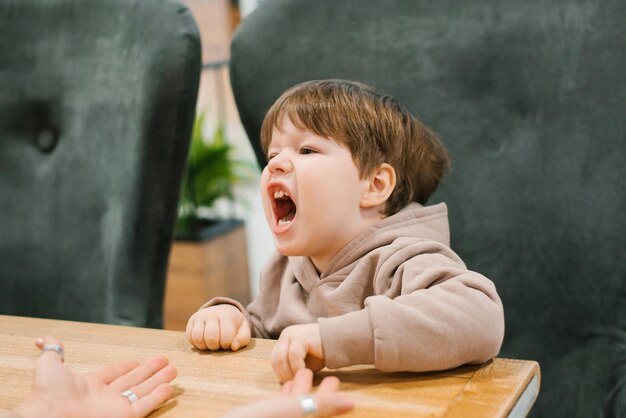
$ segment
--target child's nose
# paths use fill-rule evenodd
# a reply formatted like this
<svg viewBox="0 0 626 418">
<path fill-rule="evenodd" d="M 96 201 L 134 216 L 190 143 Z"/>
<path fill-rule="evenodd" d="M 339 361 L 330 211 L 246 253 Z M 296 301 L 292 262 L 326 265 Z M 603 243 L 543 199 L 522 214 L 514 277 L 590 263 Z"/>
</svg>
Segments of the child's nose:
<svg viewBox="0 0 626 418">
<path fill-rule="evenodd" d="M 277 155 L 270 159 L 268 163 L 268 167 L 271 173 L 282 172 L 289 172 L 292 168 L 292 164 L 289 158 L 282 153 Z"/>
</svg>

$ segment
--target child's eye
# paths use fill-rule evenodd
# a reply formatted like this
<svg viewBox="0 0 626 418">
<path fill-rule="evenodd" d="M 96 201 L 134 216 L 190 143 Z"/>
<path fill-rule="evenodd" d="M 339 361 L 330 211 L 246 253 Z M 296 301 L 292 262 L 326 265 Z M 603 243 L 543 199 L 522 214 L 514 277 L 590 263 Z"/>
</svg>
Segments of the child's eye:
<svg viewBox="0 0 626 418">
<path fill-rule="evenodd" d="M 301 154 L 311 154 L 317 152 L 313 149 L 308 147 L 302 147 L 300 151 Z"/>
</svg>

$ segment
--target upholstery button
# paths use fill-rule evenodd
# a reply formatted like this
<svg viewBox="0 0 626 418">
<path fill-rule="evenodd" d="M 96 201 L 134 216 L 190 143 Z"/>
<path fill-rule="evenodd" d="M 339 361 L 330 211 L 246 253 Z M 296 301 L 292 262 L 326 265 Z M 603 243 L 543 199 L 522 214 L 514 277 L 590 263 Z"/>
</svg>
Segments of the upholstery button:
<svg viewBox="0 0 626 418">
<path fill-rule="evenodd" d="M 483 136 L 481 142 L 481 146 L 484 152 L 488 155 L 492 157 L 496 157 L 500 155 L 505 151 L 506 145 L 505 141 L 500 138 L 496 138 L 495 136 L 487 134 L 487 135 Z"/>
<path fill-rule="evenodd" d="M 50 153 L 56 146 L 58 142 L 58 135 L 53 129 L 49 128 L 42 128 L 37 134 L 35 140 L 37 146 L 42 152 L 46 153 Z"/>
</svg>

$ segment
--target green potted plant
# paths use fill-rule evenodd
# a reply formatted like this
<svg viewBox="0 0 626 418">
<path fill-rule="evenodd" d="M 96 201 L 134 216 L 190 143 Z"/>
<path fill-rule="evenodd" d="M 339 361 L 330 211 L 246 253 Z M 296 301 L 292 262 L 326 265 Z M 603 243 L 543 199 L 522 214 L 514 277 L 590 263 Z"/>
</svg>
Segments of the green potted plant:
<svg viewBox="0 0 626 418">
<path fill-rule="evenodd" d="M 234 185 L 252 176 L 246 174 L 246 170 L 252 170 L 251 164 L 236 160 L 232 157 L 233 147 L 226 141 L 223 125 L 218 125 L 209 141 L 203 136 L 204 114 L 198 114 L 195 120 L 192 135 L 186 173 L 184 177 L 179 205 L 175 238 L 179 240 L 190 240 L 194 241 L 205 240 L 225 233 L 241 225 L 243 221 L 231 218 L 219 218 L 211 217 L 206 215 L 219 199 L 226 199 L 235 203 Z"/>
</svg>

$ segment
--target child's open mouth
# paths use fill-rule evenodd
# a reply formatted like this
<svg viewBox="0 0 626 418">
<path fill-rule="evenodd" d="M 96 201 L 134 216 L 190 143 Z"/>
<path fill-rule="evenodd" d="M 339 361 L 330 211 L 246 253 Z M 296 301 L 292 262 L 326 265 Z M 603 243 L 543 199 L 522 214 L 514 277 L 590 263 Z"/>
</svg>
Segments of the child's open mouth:
<svg viewBox="0 0 626 418">
<path fill-rule="evenodd" d="M 289 224 L 294 218 L 296 213 L 296 206 L 289 194 L 284 191 L 280 190 L 276 190 L 273 195 L 274 199 L 274 211 L 277 221 L 278 226 L 285 226 Z"/>
</svg>

